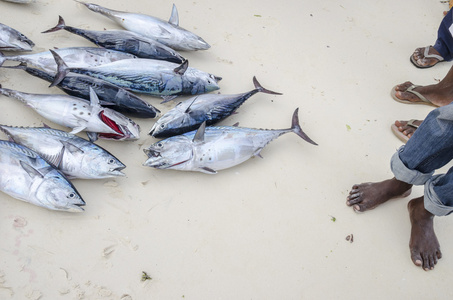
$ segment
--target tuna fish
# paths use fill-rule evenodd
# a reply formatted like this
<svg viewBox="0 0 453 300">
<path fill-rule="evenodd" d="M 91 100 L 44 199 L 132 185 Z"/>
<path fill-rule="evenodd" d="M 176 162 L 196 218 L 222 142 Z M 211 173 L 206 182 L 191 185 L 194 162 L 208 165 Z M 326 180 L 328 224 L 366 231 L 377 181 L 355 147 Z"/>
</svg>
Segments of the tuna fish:
<svg viewBox="0 0 453 300">
<path fill-rule="evenodd" d="M 82 98 L 88 100 L 90 99 L 90 92 L 89 88 L 91 87 L 99 97 L 101 105 L 137 118 L 154 118 L 160 114 L 159 110 L 150 104 L 146 102 L 134 94 L 109 82 L 88 76 L 79 74 L 69 74 L 56 86 L 71 96 Z M 50 82 L 54 81 L 55 73 L 28 67 L 22 62 L 19 66 L 4 67 L 6 68 L 21 69 L 32 75 Z"/>
<path fill-rule="evenodd" d="M 118 140 L 132 140 L 139 139 L 139 126 L 131 120 L 123 115 L 110 109 L 101 107 L 97 96 L 94 91 L 90 88 L 91 98 L 91 102 L 75 97 L 63 95 L 49 94 L 31 94 L 2 88 L 0 87 L 0 94 L 18 99 L 35 110 L 38 114 L 51 121 L 62 126 L 68 127 L 73 129 L 71 133 L 75 134 L 81 131 L 86 131 L 92 142 L 99 138 Z"/>
<path fill-rule="evenodd" d="M 210 174 L 215 174 L 219 170 L 229 168 L 244 162 L 254 156 L 261 156 L 260 153 L 265 146 L 273 140 L 286 133 L 293 132 L 309 143 L 316 145 L 302 130 L 299 124 L 298 113 L 298 109 L 293 113 L 291 128 L 275 130 L 244 128 L 232 126 L 206 127 L 206 122 L 203 123 L 198 130 L 176 136 L 171 137 L 153 144 L 143 151 L 149 157 L 143 165 L 160 169 L 171 169 L 189 171 L 197 171 Z"/>
<path fill-rule="evenodd" d="M 176 7 L 173 3 L 172 13 L 168 22 L 155 17 L 143 14 L 125 12 L 113 10 L 91 3 L 86 3 L 75 0 L 80 3 L 81 3 L 91 10 L 107 17 L 126 29 L 156 40 L 159 42 L 172 48 L 172 49 L 189 51 L 194 50 L 205 50 L 210 48 L 210 45 L 200 37 L 193 33 L 179 26 L 179 15 Z"/>
<path fill-rule="evenodd" d="M 218 82 L 221 78 L 194 68 L 189 68 L 187 60 L 180 65 L 165 61 L 145 59 L 137 59 L 123 60 L 95 67 L 87 68 L 76 68 L 68 67 L 58 54 L 51 50 L 49 50 L 53 53 L 58 66 L 58 71 L 51 86 L 55 86 L 70 72 L 87 75 L 96 78 L 104 80 L 118 86 L 134 92 L 166 97 L 171 96 L 200 94 L 219 89 Z"/>
<path fill-rule="evenodd" d="M 0 23 L 0 51 L 32 51 L 32 48 L 36 45 L 32 41 L 23 34 L 16 30 L 4 24 Z"/>
<path fill-rule="evenodd" d="M 49 209 L 72 212 L 81 212 L 85 203 L 75 188 L 60 171 L 54 168 L 33 151 L 25 147 L 8 141 L 0 141 L 0 190 L 17 199 L 39 206 Z"/>
<path fill-rule="evenodd" d="M 122 30 L 110 30 L 96 31 L 80 29 L 66 25 L 63 18 L 60 15 L 58 24 L 54 27 L 42 33 L 54 32 L 60 30 L 65 30 L 85 38 L 97 45 L 104 48 L 125 52 L 135 55 L 138 57 L 143 58 L 163 60 L 180 64 L 185 60 L 181 55 L 174 50 L 152 39 L 140 35 L 130 31 Z"/>
<path fill-rule="evenodd" d="M 126 166 L 117 159 L 117 158 L 101 147 L 95 144 L 77 136 L 63 131 L 46 127 L 39 128 L 27 127 L 13 127 L 0 125 L 0 130 L 4 132 L 14 142 L 35 151 L 39 156 L 46 160 L 49 164 L 58 169 L 69 178 L 94 179 L 99 179 L 120 176 L 126 176 L 121 172 Z"/>
<path fill-rule="evenodd" d="M 131 54 L 102 48 L 90 47 L 70 47 L 68 48 L 62 48 L 53 50 L 64 59 L 66 64 L 71 67 L 93 67 L 123 59 L 132 59 L 137 57 Z M 5 56 L 0 53 L 0 66 L 6 61 L 19 61 L 39 68 L 51 72 L 57 72 L 57 65 L 53 56 L 50 51 L 49 51 L 39 53 L 13 56 Z"/>
<path fill-rule="evenodd" d="M 259 92 L 277 95 L 282 95 L 266 89 L 262 87 L 254 76 L 253 81 L 256 88 L 246 93 L 231 95 L 212 94 L 200 95 L 181 102 L 174 108 L 170 110 L 159 119 L 154 125 L 149 133 L 151 135 L 158 138 L 171 136 L 191 131 L 199 128 L 202 123 L 206 121 L 206 125 L 212 125 L 224 119 L 230 115 L 250 97 Z"/>
</svg>

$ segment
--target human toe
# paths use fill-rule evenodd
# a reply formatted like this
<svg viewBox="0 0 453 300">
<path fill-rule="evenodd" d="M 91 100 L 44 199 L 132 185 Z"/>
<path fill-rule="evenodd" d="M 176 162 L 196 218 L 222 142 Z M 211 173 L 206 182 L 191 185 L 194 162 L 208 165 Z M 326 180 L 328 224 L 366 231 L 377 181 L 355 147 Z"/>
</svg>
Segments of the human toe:
<svg viewBox="0 0 453 300">
<path fill-rule="evenodd" d="M 405 91 L 410 87 L 414 85 L 412 82 L 408 81 L 405 82 L 397 85 L 396 84 L 395 90 L 398 91 Z"/>
<path fill-rule="evenodd" d="M 423 262 L 422 258 L 419 252 L 414 250 L 412 250 L 411 253 L 411 258 L 413 262 L 416 266 L 422 266 Z"/>
<path fill-rule="evenodd" d="M 364 205 L 360 204 L 356 204 L 352 206 L 354 207 L 353 208 L 354 212 L 358 213 L 362 213 L 364 210 L 364 208 L 362 206 Z"/>
<path fill-rule="evenodd" d="M 356 204 L 361 202 L 362 201 L 360 197 L 349 198 L 348 196 L 346 204 L 348 205 L 346 206 L 352 206 Z"/>
<path fill-rule="evenodd" d="M 424 48 L 416 48 L 412 56 L 413 56 L 413 58 L 417 60 L 420 59 L 424 58 Z"/>
</svg>

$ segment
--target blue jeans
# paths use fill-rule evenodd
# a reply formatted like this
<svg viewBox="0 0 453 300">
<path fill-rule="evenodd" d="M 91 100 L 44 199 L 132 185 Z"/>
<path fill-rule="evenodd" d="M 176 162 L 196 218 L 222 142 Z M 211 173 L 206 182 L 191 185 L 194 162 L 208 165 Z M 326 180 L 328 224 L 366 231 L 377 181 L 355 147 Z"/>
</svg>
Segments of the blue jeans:
<svg viewBox="0 0 453 300">
<path fill-rule="evenodd" d="M 444 59 L 444 60 L 449 61 L 453 59 L 453 39 L 452 35 L 449 30 L 450 27 L 453 23 L 453 17 L 452 8 L 443 19 L 438 29 L 438 37 L 433 47 L 437 50 Z"/>
<path fill-rule="evenodd" d="M 453 159 L 453 103 L 446 106 L 437 108 L 430 112 L 424 121 L 409 140 L 406 145 L 401 147 L 393 156 L 391 160 L 391 167 L 396 179 L 414 185 L 424 185 L 424 201 L 425 209 L 437 216 L 444 216 L 453 212 L 453 167 L 449 169 L 446 174 L 433 174 L 436 170 L 444 166 Z"/>
</svg>

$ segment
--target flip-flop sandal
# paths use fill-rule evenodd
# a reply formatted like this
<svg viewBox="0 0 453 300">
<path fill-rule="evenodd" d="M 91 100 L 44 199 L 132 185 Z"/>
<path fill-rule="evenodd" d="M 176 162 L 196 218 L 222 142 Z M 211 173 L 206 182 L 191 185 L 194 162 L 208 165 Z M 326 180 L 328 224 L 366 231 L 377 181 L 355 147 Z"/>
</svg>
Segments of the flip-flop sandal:
<svg viewBox="0 0 453 300">
<path fill-rule="evenodd" d="M 394 123 L 393 125 L 392 123 L 391 128 L 393 132 L 402 142 L 406 143 L 409 139 L 409 137 L 404 134 L 400 131 L 399 131 L 397 126 Z M 408 121 L 406 125 L 415 128 L 416 130 L 419 126 L 414 123 L 416 121 L 417 121 L 416 119 L 412 119 Z"/>
<path fill-rule="evenodd" d="M 432 67 L 438 63 L 444 61 L 444 59 L 442 56 L 435 54 L 429 54 L 429 50 L 431 46 L 426 46 L 424 49 L 424 58 L 434 58 L 438 60 L 435 64 L 427 66 L 423 66 L 419 64 L 418 63 L 415 59 L 413 55 L 413 53 L 410 57 L 410 61 L 418 68 L 428 68 Z"/>
<path fill-rule="evenodd" d="M 421 101 L 413 101 L 401 99 L 396 96 L 396 89 L 397 85 L 392 88 L 391 93 L 392 98 L 397 101 L 401 103 L 408 104 L 422 104 L 434 106 L 438 107 L 437 106 L 428 100 L 428 99 L 418 92 L 414 90 L 416 88 L 420 86 L 418 85 L 412 85 L 408 88 L 407 88 L 405 92 L 408 92 L 413 94 L 418 97 Z"/>
</svg>

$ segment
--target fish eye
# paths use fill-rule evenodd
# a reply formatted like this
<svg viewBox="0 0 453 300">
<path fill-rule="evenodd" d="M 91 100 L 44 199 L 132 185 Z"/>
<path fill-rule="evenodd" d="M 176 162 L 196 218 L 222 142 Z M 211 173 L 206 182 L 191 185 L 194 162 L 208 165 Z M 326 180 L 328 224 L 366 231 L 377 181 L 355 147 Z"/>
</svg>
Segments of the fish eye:
<svg viewBox="0 0 453 300">
<path fill-rule="evenodd" d="M 165 127 L 165 124 L 161 124 L 160 127 L 162 129 L 166 128 Z"/>
<path fill-rule="evenodd" d="M 75 193 L 71 192 L 68 196 L 68 198 L 72 198 L 71 199 L 75 198 Z"/>
<path fill-rule="evenodd" d="M 162 148 L 163 146 L 164 145 L 160 142 L 156 144 L 159 148 Z"/>
<path fill-rule="evenodd" d="M 111 164 L 113 164 L 115 162 L 114 159 L 110 158 L 112 159 L 109 159 L 108 163 Z"/>
</svg>

